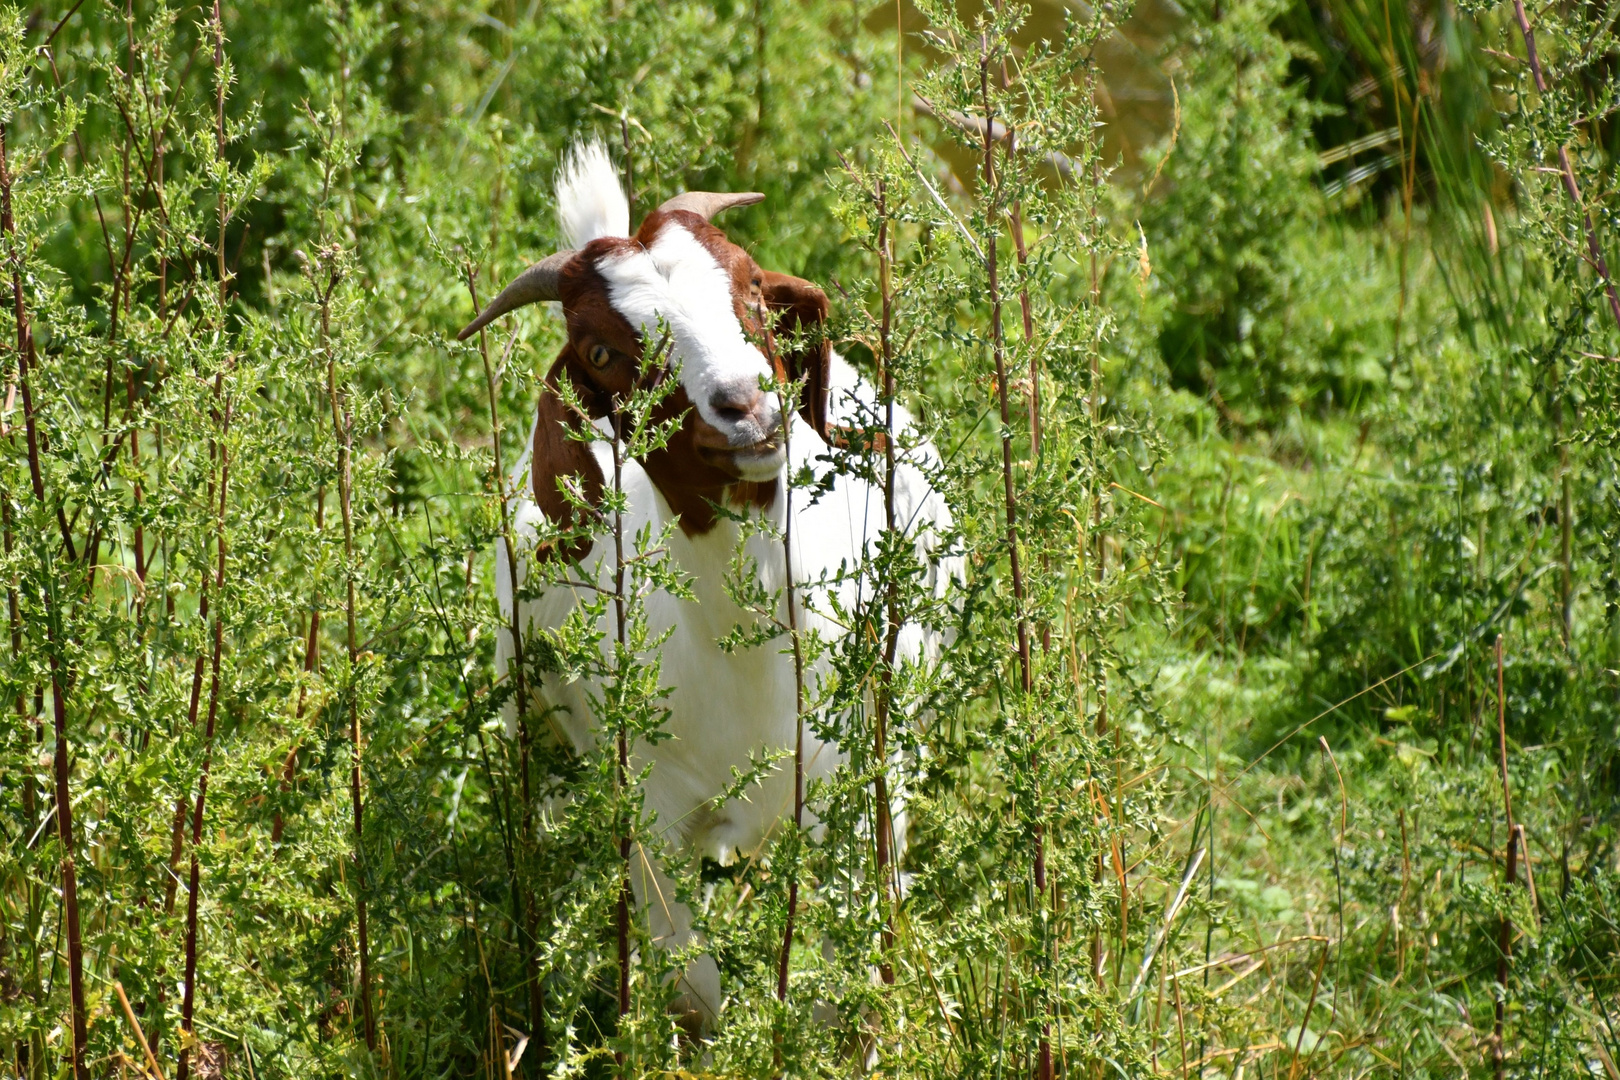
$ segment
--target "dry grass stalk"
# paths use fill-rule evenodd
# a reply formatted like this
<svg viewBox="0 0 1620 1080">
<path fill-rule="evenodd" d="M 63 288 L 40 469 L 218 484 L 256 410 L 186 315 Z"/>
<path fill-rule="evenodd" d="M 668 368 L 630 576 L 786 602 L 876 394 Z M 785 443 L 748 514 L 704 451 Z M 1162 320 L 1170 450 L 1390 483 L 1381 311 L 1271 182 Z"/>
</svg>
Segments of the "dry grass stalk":
<svg viewBox="0 0 1620 1080">
<path fill-rule="evenodd" d="M 161 1067 L 152 1050 L 133 1011 L 121 981 L 115 981 L 113 985 L 123 1012 L 142 1051 L 147 1064 L 154 1076 L 159 1080 L 165 1080 Z"/>
</svg>

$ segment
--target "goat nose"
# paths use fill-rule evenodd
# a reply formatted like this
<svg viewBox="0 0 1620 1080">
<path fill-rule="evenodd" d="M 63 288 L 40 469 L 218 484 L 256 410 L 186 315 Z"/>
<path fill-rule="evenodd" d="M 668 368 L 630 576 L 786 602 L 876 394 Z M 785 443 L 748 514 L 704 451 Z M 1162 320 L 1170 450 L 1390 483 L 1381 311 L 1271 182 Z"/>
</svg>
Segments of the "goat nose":
<svg viewBox="0 0 1620 1080">
<path fill-rule="evenodd" d="M 732 424 L 739 424 L 751 419 L 759 420 L 759 414 L 763 412 L 764 394 L 758 387 L 735 386 L 717 391 L 711 396 L 710 405 L 715 414 L 721 419 Z"/>
</svg>

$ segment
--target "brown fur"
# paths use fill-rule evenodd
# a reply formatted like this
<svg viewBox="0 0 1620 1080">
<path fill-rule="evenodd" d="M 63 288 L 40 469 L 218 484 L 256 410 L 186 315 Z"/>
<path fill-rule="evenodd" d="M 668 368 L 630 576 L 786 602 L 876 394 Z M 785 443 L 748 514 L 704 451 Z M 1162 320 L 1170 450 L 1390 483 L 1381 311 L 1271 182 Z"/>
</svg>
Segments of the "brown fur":
<svg viewBox="0 0 1620 1080">
<path fill-rule="evenodd" d="M 665 226 L 677 222 L 691 231 L 730 276 L 734 308 L 746 334 L 762 342 L 777 374 L 805 382 L 798 413 L 826 438 L 830 344 L 820 332 L 829 311 L 825 293 L 803 278 L 761 270 L 748 253 L 697 214 L 679 211 L 649 213 L 633 238 L 600 238 L 585 246 L 560 274 L 558 290 L 569 335 L 541 393 L 531 472 L 537 505 L 553 522 L 571 523 L 570 509 L 555 485 L 561 477 L 577 477 L 592 504 L 599 499 L 605 479 L 585 444 L 566 438 L 560 426 L 574 423 L 555 388 L 559 379 L 568 378 L 592 420 L 611 415 L 614 400 L 626 397 L 650 373 L 642 372 L 643 342 L 609 302 L 605 283 L 596 269 L 598 260 L 627 248 L 649 246 Z M 689 537 L 709 532 L 719 520 L 714 505 L 764 508 L 776 499 L 778 482 L 743 482 L 728 464 L 725 437 L 702 419 L 679 387 L 658 407 L 655 422 L 682 416 L 681 427 L 666 447 L 648 455 L 642 464 Z M 605 345 L 614 355 L 606 368 L 596 368 L 585 359 L 596 345 Z M 579 559 L 590 546 L 577 542 L 562 554 Z M 778 340 L 791 338 L 793 347 L 783 354 Z"/>
<path fill-rule="evenodd" d="M 533 433 L 531 483 L 536 503 L 549 520 L 563 528 L 577 525 L 578 510 L 562 495 L 561 485 L 566 482 L 575 483 L 589 505 L 598 505 L 604 488 L 604 476 L 588 445 L 568 436 L 568 430 L 578 430 L 582 420 L 570 410 L 556 389 L 556 379 L 567 377 L 561 357 L 549 374 L 537 405 L 537 423 Z M 558 553 L 570 561 L 580 559 L 590 550 L 591 540 L 583 537 L 561 546 Z"/>
</svg>

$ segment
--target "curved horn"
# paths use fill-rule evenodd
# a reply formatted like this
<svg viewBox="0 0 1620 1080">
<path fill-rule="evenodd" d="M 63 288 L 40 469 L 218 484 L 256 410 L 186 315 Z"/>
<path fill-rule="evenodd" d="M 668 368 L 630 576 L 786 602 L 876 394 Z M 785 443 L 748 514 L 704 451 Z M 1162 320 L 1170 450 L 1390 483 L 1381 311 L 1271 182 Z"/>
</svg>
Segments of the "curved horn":
<svg viewBox="0 0 1620 1080">
<path fill-rule="evenodd" d="M 464 340 L 504 314 L 528 304 L 559 299 L 558 286 L 561 269 L 576 253 L 570 249 L 555 253 L 530 266 L 504 288 L 499 295 L 484 308 L 475 319 L 458 333 L 457 340 Z"/>
<path fill-rule="evenodd" d="M 726 193 L 690 191 L 672 197 L 660 205 L 658 209 L 664 212 L 683 210 L 697 214 L 707 221 L 717 214 L 731 208 L 759 203 L 765 199 L 764 193 L 752 192 Z"/>
</svg>

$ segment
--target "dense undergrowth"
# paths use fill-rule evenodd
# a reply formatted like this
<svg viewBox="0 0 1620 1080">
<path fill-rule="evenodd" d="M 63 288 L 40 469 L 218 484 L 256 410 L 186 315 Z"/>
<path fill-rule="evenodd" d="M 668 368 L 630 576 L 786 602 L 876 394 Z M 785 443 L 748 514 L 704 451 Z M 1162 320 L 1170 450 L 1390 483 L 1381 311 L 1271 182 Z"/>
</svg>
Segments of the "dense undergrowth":
<svg viewBox="0 0 1620 1080">
<path fill-rule="evenodd" d="M 1620 1076 L 1620 321 L 1603 279 L 1620 252 L 1613 8 L 1213 0 L 1180 13 L 852 4 L 403 0 L 177 6 L 86 0 L 7 10 L 0 59 L 6 313 L 0 455 L 9 623 L 0 781 L 0 1075 L 464 1076 L 637 1074 L 1015 1076 L 1227 1076 Z M 538 309 L 461 346 L 452 333 L 516 269 L 556 246 L 550 181 L 563 148 L 586 132 L 615 147 L 641 210 L 686 187 L 766 192 L 724 224 L 762 263 L 827 285 L 842 350 L 880 385 L 887 372 L 940 448 L 968 571 L 960 593 L 935 603 L 899 543 L 872 560 L 868 606 L 841 614 L 872 632 L 824 644 L 832 672 L 808 720 L 838 734 L 850 764 L 810 793 L 826 838 L 791 833 L 734 867 L 682 866 L 731 998 L 709 1042 L 694 1041 L 667 1010 L 674 956 L 637 948 L 627 1008 L 617 998 L 619 841 L 661 842 L 607 756 L 568 754 L 533 715 L 508 739 L 500 717 L 514 690 L 495 675 L 494 541 L 511 527 L 510 481 L 561 327 Z M 601 719 L 649 734 L 660 720 L 650 647 L 630 641 Z M 909 789 L 912 822 L 903 900 L 871 837 L 881 783 Z M 883 634 L 899 615 L 953 632 L 937 669 L 897 664 Z M 592 664 L 591 629 L 537 642 L 532 664 Z M 774 597 L 754 596 L 756 648 L 787 648 Z M 802 884 L 785 995 L 777 982 L 791 881 Z M 1010 567 L 1003 468 L 1014 476 L 1021 571 Z M 882 473 L 882 456 L 855 447 L 828 464 Z M 1153 145 L 1120 143 L 1147 115 L 1161 123 Z M 983 138 L 986 98 L 1016 139 Z M 873 739 L 913 763 L 901 778 Z"/>
</svg>

